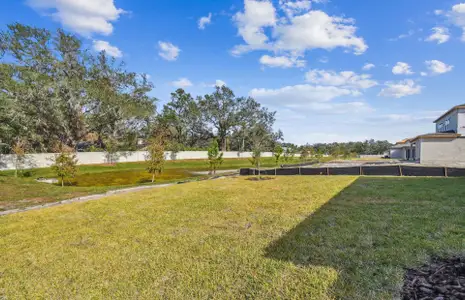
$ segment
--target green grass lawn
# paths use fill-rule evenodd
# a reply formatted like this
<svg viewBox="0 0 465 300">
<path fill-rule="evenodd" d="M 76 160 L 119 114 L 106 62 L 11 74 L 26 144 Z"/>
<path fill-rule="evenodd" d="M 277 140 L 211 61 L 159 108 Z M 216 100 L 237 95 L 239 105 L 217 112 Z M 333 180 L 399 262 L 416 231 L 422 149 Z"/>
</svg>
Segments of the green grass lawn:
<svg viewBox="0 0 465 300">
<path fill-rule="evenodd" d="M 73 204 L 1 217 L 0 224 L 0 298 L 97 299 L 105 298 L 126 299 L 335 299 L 391 299 L 398 296 L 405 267 L 419 266 L 434 255 L 465 254 L 465 178 L 385 178 L 338 176 L 319 177 L 289 176 L 261 182 L 248 181 L 245 177 L 198 182 L 110 197 L 97 201 Z"/>
<path fill-rule="evenodd" d="M 135 163 L 121 163 L 113 165 L 87 165 L 79 166 L 78 176 L 72 180 L 73 186 L 68 186 L 63 188 L 60 186 L 37 182 L 36 179 L 40 177 L 50 178 L 57 177 L 49 168 L 27 170 L 30 176 L 15 178 L 14 171 L 8 171 L 0 172 L 0 211 L 5 210 L 30 206 L 98 193 L 105 192 L 109 190 L 132 186 L 150 184 L 151 176 L 146 170 L 146 164 L 143 162 Z M 190 171 L 203 171 L 208 170 L 208 161 L 204 160 L 178 160 L 180 161 L 166 161 L 165 172 L 157 178 L 156 183 L 164 183 L 182 180 L 190 178 L 197 177 L 190 174 Z M 251 167 L 251 162 L 247 159 L 225 159 L 220 169 L 238 169 L 242 167 Z M 275 167 L 274 158 L 263 158 L 263 163 L 264 167 Z M 299 161 L 295 158 L 293 162 Z"/>
</svg>

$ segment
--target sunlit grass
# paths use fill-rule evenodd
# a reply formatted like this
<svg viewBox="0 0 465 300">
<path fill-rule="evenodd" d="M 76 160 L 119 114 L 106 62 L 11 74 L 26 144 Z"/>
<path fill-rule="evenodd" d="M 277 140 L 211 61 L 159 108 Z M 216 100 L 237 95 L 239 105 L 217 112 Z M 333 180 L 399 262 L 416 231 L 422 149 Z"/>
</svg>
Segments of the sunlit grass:
<svg viewBox="0 0 465 300">
<path fill-rule="evenodd" d="M 101 193 L 113 189 L 141 185 L 150 184 L 151 175 L 146 171 L 147 165 L 143 162 L 138 162 L 134 163 L 120 163 L 113 165 L 80 165 L 77 177 L 69 182 L 71 186 L 62 187 L 45 183 L 40 183 L 35 180 L 40 177 L 51 178 L 57 177 L 50 168 L 46 168 L 27 170 L 28 177 L 24 177 L 14 178 L 14 171 L 8 171 L 0 172 L 0 211 L 4 210 L 24 207 L 97 193 Z M 190 171 L 203 171 L 208 170 L 208 160 L 180 160 L 178 161 L 167 161 L 165 167 L 165 171 L 162 175 L 157 177 L 156 183 L 166 183 L 196 177 Z M 251 162 L 247 159 L 225 159 L 220 168 L 225 170 L 234 169 L 238 169 L 242 167 L 251 167 Z M 273 158 L 263 158 L 263 165 L 267 167 L 273 167 L 276 165 Z"/>
<path fill-rule="evenodd" d="M 465 200 L 464 179 L 324 177 L 299 177 L 289 176 L 261 182 L 250 181 L 243 177 L 191 183 L 166 188 L 110 197 L 94 202 L 78 203 L 0 218 L 0 298 L 42 298 L 65 299 L 75 298 L 164 299 L 234 299 L 241 298 L 264 299 L 391 299 L 397 297 L 405 267 L 421 264 L 431 256 L 465 251 Z"/>
</svg>

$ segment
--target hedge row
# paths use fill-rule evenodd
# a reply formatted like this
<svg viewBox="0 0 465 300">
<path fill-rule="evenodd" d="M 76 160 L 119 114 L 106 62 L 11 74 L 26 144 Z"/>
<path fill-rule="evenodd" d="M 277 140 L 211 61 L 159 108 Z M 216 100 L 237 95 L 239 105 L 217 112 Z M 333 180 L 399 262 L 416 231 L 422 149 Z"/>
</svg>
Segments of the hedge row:
<svg viewBox="0 0 465 300">
<path fill-rule="evenodd" d="M 286 168 L 261 170 L 260 175 L 276 175 L 280 176 L 293 175 L 354 175 L 377 176 L 416 176 L 439 177 L 465 177 L 465 169 L 440 167 L 418 167 L 397 165 L 395 166 L 369 166 L 330 168 Z M 249 168 L 244 168 L 240 170 L 240 175 L 248 176 L 251 175 L 258 175 L 258 170 Z"/>
</svg>

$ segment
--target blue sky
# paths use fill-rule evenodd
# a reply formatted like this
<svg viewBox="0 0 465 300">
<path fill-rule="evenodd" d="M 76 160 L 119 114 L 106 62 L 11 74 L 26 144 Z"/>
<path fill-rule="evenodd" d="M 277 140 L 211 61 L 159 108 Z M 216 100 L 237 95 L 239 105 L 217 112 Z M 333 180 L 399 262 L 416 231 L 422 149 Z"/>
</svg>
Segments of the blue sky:
<svg viewBox="0 0 465 300">
<path fill-rule="evenodd" d="M 387 139 L 393 142 L 403 138 L 434 131 L 433 120 L 452 106 L 463 103 L 463 80 L 465 73 L 465 3 L 449 0 L 438 1 L 428 0 L 357 1 L 343 0 L 245 0 L 229 1 L 155 0 L 151 1 L 117 0 L 20 0 L 4 2 L 0 13 L 0 24 L 3 30 L 8 23 L 17 22 L 52 29 L 61 27 L 80 36 L 88 48 L 94 51 L 101 49 L 125 61 L 130 70 L 149 74 L 156 87 L 152 94 L 158 98 L 160 107 L 169 100 L 170 92 L 181 86 L 196 96 L 211 92 L 214 85 L 226 83 L 239 96 L 251 96 L 264 105 L 278 112 L 276 126 L 283 130 L 286 141 L 301 144 L 307 143 L 375 139 Z"/>
</svg>

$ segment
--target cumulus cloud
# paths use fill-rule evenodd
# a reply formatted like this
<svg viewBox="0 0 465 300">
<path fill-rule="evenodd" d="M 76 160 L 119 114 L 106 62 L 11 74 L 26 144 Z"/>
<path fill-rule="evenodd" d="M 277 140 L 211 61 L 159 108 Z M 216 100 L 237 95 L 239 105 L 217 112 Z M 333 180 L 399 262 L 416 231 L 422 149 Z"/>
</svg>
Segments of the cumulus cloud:
<svg viewBox="0 0 465 300">
<path fill-rule="evenodd" d="M 436 15 L 440 15 L 443 16 L 448 19 L 450 23 L 451 23 L 462 30 L 462 41 L 465 41 L 465 3 L 460 3 L 453 6 L 452 6 L 451 10 L 447 11 L 437 10 L 435 12 Z"/>
<path fill-rule="evenodd" d="M 288 17 L 293 17 L 294 15 L 302 13 L 307 11 L 310 10 L 311 6 L 311 1 L 309 0 L 299 0 L 295 1 L 289 0 L 280 0 L 279 3 L 280 9 L 283 10 Z"/>
<path fill-rule="evenodd" d="M 279 56 L 274 56 L 274 57 L 267 55 L 263 55 L 260 59 L 260 63 L 265 66 L 272 67 L 286 68 L 299 67 L 304 67 L 306 63 L 306 61 L 305 60 L 301 60 L 295 57 Z"/>
<path fill-rule="evenodd" d="M 188 87 L 193 86 L 192 82 L 189 79 L 185 78 L 180 78 L 179 80 L 175 81 L 172 82 L 171 85 L 178 88 L 184 88 Z"/>
<path fill-rule="evenodd" d="M 393 74 L 398 75 L 408 75 L 413 74 L 412 70 L 410 65 L 404 62 L 399 62 L 393 67 L 392 72 Z"/>
<path fill-rule="evenodd" d="M 429 61 L 426 61 L 425 63 L 431 75 L 436 75 L 443 74 L 449 72 L 453 70 L 454 66 L 445 64 L 445 63 L 438 60 L 433 60 Z"/>
<path fill-rule="evenodd" d="M 371 109 L 365 102 L 357 101 L 336 102 L 332 100 L 342 97 L 354 97 L 358 96 L 357 91 L 349 89 L 332 86 L 316 86 L 308 84 L 288 86 L 275 89 L 268 89 L 258 88 L 250 90 L 249 95 L 258 101 L 273 106 L 285 107 L 289 109 L 314 111 L 330 113 L 337 113 L 358 112 L 367 111 Z"/>
<path fill-rule="evenodd" d="M 245 44 L 235 46 L 231 52 L 235 55 L 239 55 L 249 51 L 258 50 L 267 50 L 289 54 L 285 56 L 303 56 L 306 51 L 318 48 L 329 50 L 340 47 L 358 54 L 364 53 L 368 47 L 363 38 L 356 35 L 356 28 L 352 19 L 336 16 L 331 16 L 320 10 L 308 10 L 311 1 L 279 1 L 280 8 L 285 14 L 279 14 L 271 1 L 244 0 L 244 11 L 237 13 L 233 18 L 238 29 L 238 33 L 244 40 Z M 264 29 L 270 29 L 269 33 Z"/>
<path fill-rule="evenodd" d="M 201 17 L 198 21 L 198 28 L 202 30 L 205 29 L 206 25 L 212 24 L 211 23 L 212 14 L 210 13 L 209 12 L 208 16 Z"/>
<path fill-rule="evenodd" d="M 90 36 L 95 33 L 106 35 L 110 35 L 113 31 L 113 22 L 117 21 L 124 10 L 116 7 L 113 0 L 58 0 L 28 0 L 27 3 L 32 7 L 40 11 L 44 11 L 46 15 L 51 16 L 55 21 L 60 22 L 62 26 L 80 34 L 86 36 Z"/>
<path fill-rule="evenodd" d="M 335 86 L 340 86 L 348 88 L 359 89 L 367 89 L 377 85 L 378 83 L 371 79 L 371 75 L 365 74 L 358 75 L 354 72 L 350 71 L 343 71 L 338 73 L 334 71 L 328 70 L 311 70 L 306 73 L 306 80 L 311 83 L 320 85 Z"/>
<path fill-rule="evenodd" d="M 437 44 L 441 44 L 447 42 L 450 38 L 449 30 L 447 28 L 443 27 L 435 27 L 431 29 L 433 33 L 426 39 L 426 41 L 431 42 L 437 42 Z"/>
<path fill-rule="evenodd" d="M 252 49 L 256 47 L 257 49 L 264 48 L 268 38 L 264 31 L 264 27 L 274 26 L 277 22 L 276 11 L 272 3 L 268 1 L 244 0 L 244 12 L 238 12 L 233 18 L 238 28 L 238 32 L 244 40 Z M 237 49 L 238 53 L 236 54 L 240 54 L 241 50 Z"/>
<path fill-rule="evenodd" d="M 226 86 L 226 82 L 225 82 L 222 80 L 218 80 L 220 79 L 216 80 L 215 85 L 215 86 L 219 87 Z"/>
<path fill-rule="evenodd" d="M 398 98 L 422 93 L 421 92 L 423 87 L 417 84 L 412 80 L 408 79 L 403 81 L 395 82 L 386 82 L 385 85 L 386 87 L 382 89 L 378 96 Z"/>
<path fill-rule="evenodd" d="M 164 59 L 169 61 L 173 61 L 177 60 L 178 57 L 181 50 L 176 46 L 171 43 L 167 42 L 159 41 L 158 44 L 159 48 L 159 52 L 158 54 Z"/>
<path fill-rule="evenodd" d="M 367 63 L 361 68 L 366 71 L 373 69 L 374 67 L 375 69 L 375 65 L 371 63 Z"/>
<path fill-rule="evenodd" d="M 104 51 L 109 55 L 118 58 L 123 56 L 123 55 L 122 51 L 115 46 L 112 46 L 109 42 L 100 40 L 94 40 L 93 43 L 93 49 L 98 52 Z"/>
</svg>

